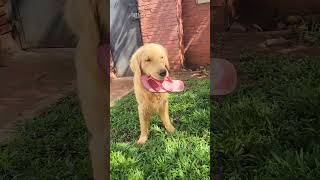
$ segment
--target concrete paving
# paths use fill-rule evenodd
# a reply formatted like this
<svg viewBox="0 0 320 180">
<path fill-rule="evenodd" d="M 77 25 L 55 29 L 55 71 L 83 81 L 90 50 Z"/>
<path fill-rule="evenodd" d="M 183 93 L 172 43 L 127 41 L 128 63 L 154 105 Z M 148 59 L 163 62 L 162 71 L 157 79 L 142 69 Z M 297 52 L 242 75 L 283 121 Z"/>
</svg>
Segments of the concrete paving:
<svg viewBox="0 0 320 180">
<path fill-rule="evenodd" d="M 125 77 L 121 78 L 113 79 L 111 80 L 110 89 L 110 106 L 113 107 L 115 103 L 123 97 L 130 93 L 133 89 L 133 81 L 132 77 Z"/>
</svg>

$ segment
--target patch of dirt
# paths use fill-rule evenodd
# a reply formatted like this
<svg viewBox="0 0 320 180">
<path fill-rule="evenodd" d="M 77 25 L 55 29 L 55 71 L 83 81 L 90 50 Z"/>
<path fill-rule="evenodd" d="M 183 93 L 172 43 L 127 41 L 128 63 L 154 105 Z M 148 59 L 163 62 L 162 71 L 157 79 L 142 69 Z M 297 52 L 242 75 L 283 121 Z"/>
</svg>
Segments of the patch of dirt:
<svg viewBox="0 0 320 180">
<path fill-rule="evenodd" d="M 133 78 L 131 77 L 125 77 L 121 78 L 114 78 L 111 80 L 110 87 L 110 106 L 113 107 L 116 101 L 120 99 L 125 96 L 133 90 Z"/>
<path fill-rule="evenodd" d="M 214 41 L 211 48 L 211 54 L 213 58 L 222 58 L 228 60 L 236 66 L 239 62 L 241 53 L 244 52 L 251 53 L 276 54 L 280 54 L 294 56 L 298 57 L 309 56 L 320 56 L 320 47 L 314 46 L 310 44 L 302 42 L 298 42 L 295 38 L 292 38 L 292 31 L 288 30 L 284 30 L 280 31 L 258 32 L 245 32 L 241 33 L 227 32 L 214 32 Z M 238 72 L 238 83 L 242 81 L 247 79 L 246 73 Z"/>
<path fill-rule="evenodd" d="M 70 49 L 51 49 L 49 50 L 25 51 L 16 52 L 7 57 L 6 61 L 6 66 L 0 68 L 0 81 L 1 85 L 0 92 L 0 141 L 4 140 L 7 136 L 22 119 L 31 118 L 38 114 L 42 110 L 74 90 L 75 88 L 75 70 L 73 60 L 73 51 Z"/>
<path fill-rule="evenodd" d="M 178 72 L 172 72 L 171 75 L 173 78 L 174 79 L 184 80 L 197 79 L 205 79 L 209 78 L 209 74 L 208 74 L 207 70 L 203 69 L 203 70 L 192 71 L 190 70 L 186 70 Z"/>
</svg>

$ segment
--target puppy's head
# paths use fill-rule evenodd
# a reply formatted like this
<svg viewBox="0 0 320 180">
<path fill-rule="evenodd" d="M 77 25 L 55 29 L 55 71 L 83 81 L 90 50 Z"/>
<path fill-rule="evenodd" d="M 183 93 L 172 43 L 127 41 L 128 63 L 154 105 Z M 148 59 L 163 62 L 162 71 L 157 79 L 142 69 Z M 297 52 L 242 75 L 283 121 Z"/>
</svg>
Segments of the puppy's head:
<svg viewBox="0 0 320 180">
<path fill-rule="evenodd" d="M 158 44 L 145 44 L 145 45 L 139 48 L 134 54 L 131 59 L 131 63 L 130 66 L 136 77 L 137 76 L 141 76 L 141 74 L 149 75 L 156 79 L 161 80 L 162 80 L 169 75 L 169 68 L 168 55 L 166 49 L 162 46 Z"/>
</svg>

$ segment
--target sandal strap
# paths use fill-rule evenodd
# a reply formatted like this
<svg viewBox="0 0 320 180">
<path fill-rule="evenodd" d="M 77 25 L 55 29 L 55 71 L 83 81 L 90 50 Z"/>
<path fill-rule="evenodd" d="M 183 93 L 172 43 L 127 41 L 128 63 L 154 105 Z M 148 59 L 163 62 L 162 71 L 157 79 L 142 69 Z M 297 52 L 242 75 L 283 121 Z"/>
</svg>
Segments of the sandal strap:
<svg viewBox="0 0 320 180">
<path fill-rule="evenodd" d="M 166 79 L 167 81 L 172 82 L 173 82 L 171 77 L 168 76 Z"/>
<path fill-rule="evenodd" d="M 150 80 L 155 83 L 160 87 L 162 87 L 162 84 L 160 83 L 156 80 L 150 75 L 148 77 L 148 82 Z M 150 85 L 150 86 L 153 90 L 157 92 L 158 90 L 154 87 Z"/>
<path fill-rule="evenodd" d="M 150 74 L 148 77 L 148 80 L 152 80 L 154 82 L 160 87 L 168 92 L 172 92 L 172 90 L 169 90 L 162 85 L 163 84 L 153 78 Z M 169 81 L 172 82 L 172 79 L 169 77 L 168 77 L 165 79 Z M 158 91 L 153 87 L 151 86 L 152 89 L 156 91 Z"/>
</svg>

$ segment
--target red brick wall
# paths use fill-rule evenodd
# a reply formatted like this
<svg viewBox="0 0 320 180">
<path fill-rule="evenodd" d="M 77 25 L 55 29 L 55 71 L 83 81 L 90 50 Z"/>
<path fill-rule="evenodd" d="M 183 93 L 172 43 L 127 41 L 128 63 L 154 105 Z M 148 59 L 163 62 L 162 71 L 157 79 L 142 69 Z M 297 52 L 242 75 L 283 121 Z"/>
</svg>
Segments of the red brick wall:
<svg viewBox="0 0 320 180">
<path fill-rule="evenodd" d="M 182 43 L 181 42 L 182 40 L 179 35 L 181 35 L 181 29 L 178 9 L 179 1 L 175 0 L 138 0 L 140 16 L 141 16 L 141 26 L 142 38 L 144 43 L 158 43 L 162 45 L 168 49 L 170 66 L 170 70 L 179 70 L 181 67 L 183 59 L 182 46 L 181 48 Z"/>
<path fill-rule="evenodd" d="M 8 16 L 5 11 L 5 2 L 2 0 L 0 0 L 0 35 L 2 35 L 10 32 L 11 31 L 11 27 L 8 21 Z"/>
<path fill-rule="evenodd" d="M 197 4 L 195 0 L 184 0 L 182 4 L 182 10 L 184 38 L 185 56 L 185 60 L 187 64 L 198 65 L 202 65 L 202 66 L 210 64 L 210 3 L 201 4 Z"/>
<path fill-rule="evenodd" d="M 19 44 L 12 36 L 12 28 L 13 30 L 10 20 L 9 22 L 10 13 L 11 15 L 11 10 L 10 1 L 6 0 L 0 0 L 0 40 L 1 48 L 6 50 L 7 51 L 11 51 L 18 50 L 20 49 Z"/>
<path fill-rule="evenodd" d="M 223 32 L 226 30 L 227 24 L 227 14 L 226 9 L 224 4 L 224 0 L 213 0 L 211 3 L 211 7 L 212 11 L 211 16 L 212 23 L 211 24 L 211 30 L 217 32 Z"/>
<path fill-rule="evenodd" d="M 146 43 L 152 42 L 161 44 L 168 49 L 170 65 L 172 70 L 180 70 L 183 64 L 202 65 L 210 65 L 210 3 L 200 4 L 196 4 L 196 0 L 138 0 L 140 16 L 141 16 L 141 30 L 143 42 Z"/>
</svg>

